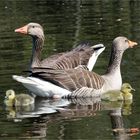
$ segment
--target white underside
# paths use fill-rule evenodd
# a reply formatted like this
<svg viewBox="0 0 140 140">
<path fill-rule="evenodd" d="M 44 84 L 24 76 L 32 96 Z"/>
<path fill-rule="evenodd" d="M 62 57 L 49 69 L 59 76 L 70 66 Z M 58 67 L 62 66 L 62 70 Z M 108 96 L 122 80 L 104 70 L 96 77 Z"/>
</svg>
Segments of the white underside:
<svg viewBox="0 0 140 140">
<path fill-rule="evenodd" d="M 23 84 L 24 86 L 25 87 L 32 92 L 37 96 L 46 97 L 51 97 L 55 95 L 59 95 L 61 97 L 66 96 L 71 93 L 71 92 L 65 89 L 55 85 L 47 81 L 42 80 L 34 77 L 25 77 L 21 76 L 13 75 L 13 79 Z"/>
</svg>

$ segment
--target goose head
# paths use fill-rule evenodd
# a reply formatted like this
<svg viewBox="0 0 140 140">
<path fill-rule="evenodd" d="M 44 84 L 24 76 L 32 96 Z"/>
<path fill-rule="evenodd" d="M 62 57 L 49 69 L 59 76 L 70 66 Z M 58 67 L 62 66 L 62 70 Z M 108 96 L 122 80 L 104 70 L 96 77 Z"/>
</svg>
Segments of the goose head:
<svg viewBox="0 0 140 140">
<path fill-rule="evenodd" d="M 26 25 L 17 29 L 15 29 L 15 32 L 23 34 L 33 36 L 31 37 L 44 38 L 44 33 L 43 28 L 40 24 L 36 23 L 30 23 Z"/>
<path fill-rule="evenodd" d="M 11 100 L 11 101 L 15 99 L 15 94 L 14 90 L 7 90 L 6 93 L 5 99 L 7 100 Z"/>
<path fill-rule="evenodd" d="M 128 83 L 123 83 L 121 90 L 122 91 L 125 93 L 130 93 L 132 90 L 135 91 L 134 87 L 133 89 L 132 86 Z"/>
<path fill-rule="evenodd" d="M 113 42 L 113 47 L 114 51 L 124 51 L 129 48 L 133 48 L 136 44 L 137 46 L 137 43 L 129 40 L 125 37 L 118 37 L 114 39 Z"/>
</svg>

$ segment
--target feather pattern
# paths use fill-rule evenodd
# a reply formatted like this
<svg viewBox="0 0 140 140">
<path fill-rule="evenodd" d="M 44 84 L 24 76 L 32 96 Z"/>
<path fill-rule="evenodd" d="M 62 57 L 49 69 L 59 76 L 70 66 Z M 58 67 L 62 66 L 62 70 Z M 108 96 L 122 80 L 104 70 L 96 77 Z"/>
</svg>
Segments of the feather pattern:
<svg viewBox="0 0 140 140">
<path fill-rule="evenodd" d="M 104 79 L 99 75 L 93 72 L 90 72 L 82 68 L 75 69 L 61 70 L 45 69 L 41 69 L 37 68 L 37 69 L 33 71 L 37 71 L 31 74 L 31 76 L 36 77 L 38 77 L 44 80 L 45 80 L 49 81 L 53 83 L 70 91 L 73 91 L 80 88 L 85 87 L 97 89 L 101 89 L 103 85 L 104 81 Z"/>
<path fill-rule="evenodd" d="M 77 67 L 79 65 L 87 65 L 88 62 L 90 57 L 91 57 L 94 52 L 94 49 L 91 48 L 91 44 L 90 46 L 87 42 L 87 44 L 80 44 L 78 47 L 78 49 L 75 49 L 69 52 L 67 52 L 58 57 L 54 57 L 56 58 L 52 60 L 54 61 L 46 61 L 50 63 L 44 63 L 46 59 L 43 61 L 42 62 L 41 67 L 45 67 L 44 66 L 48 68 L 59 69 L 68 69 Z"/>
</svg>

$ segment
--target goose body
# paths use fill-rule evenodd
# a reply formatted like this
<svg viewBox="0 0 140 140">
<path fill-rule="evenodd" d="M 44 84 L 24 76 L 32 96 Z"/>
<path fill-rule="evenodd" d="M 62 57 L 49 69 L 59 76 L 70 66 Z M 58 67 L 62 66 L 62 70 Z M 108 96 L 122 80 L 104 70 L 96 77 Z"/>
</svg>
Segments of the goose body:
<svg viewBox="0 0 140 140">
<path fill-rule="evenodd" d="M 124 100 L 124 101 L 128 100 L 132 100 L 133 99 L 133 95 L 132 95 L 131 91 L 134 90 L 129 83 L 124 83 L 121 88 L 121 90 L 111 91 L 108 92 L 103 94 L 101 97 L 102 100 L 113 101 L 119 101 Z"/>
<path fill-rule="evenodd" d="M 80 93 L 84 95 L 86 94 L 86 97 L 98 96 L 106 92 L 113 90 L 119 90 L 121 89 L 122 81 L 120 66 L 122 57 L 125 50 L 129 48 L 133 48 L 133 47 L 138 44 L 129 40 L 125 37 L 118 37 L 113 40 L 113 42 L 109 64 L 106 72 L 104 75 L 100 75 L 96 73 L 80 68 L 76 69 L 58 70 L 49 69 L 45 68 L 36 68 L 36 70 L 32 72 L 31 77 L 24 77 L 26 79 L 33 81 L 34 78 L 34 83 L 32 88 L 30 88 L 30 84 L 26 84 L 26 86 L 25 86 L 26 80 L 23 80 L 23 77 L 16 76 L 12 77 L 19 82 L 21 82 L 25 87 L 32 91 L 33 91 L 33 87 L 37 89 L 38 89 L 36 81 L 39 80 L 43 81 L 46 86 L 48 82 L 54 85 L 70 92 L 69 95 L 75 96 L 75 95 L 71 93 L 75 93 L 77 97 L 80 96 Z M 54 89 L 51 89 L 51 92 L 46 90 L 45 92 L 47 92 L 51 96 Z M 88 89 L 90 89 L 90 90 L 89 94 L 87 93 Z M 40 96 L 42 96 L 41 93 Z M 62 97 L 61 94 L 60 97 Z"/>
<path fill-rule="evenodd" d="M 28 106 L 34 104 L 34 98 L 27 94 L 23 94 L 15 95 L 15 91 L 13 90 L 8 90 L 7 89 L 5 98 L 4 102 L 6 106 L 13 106 L 11 107 L 16 106 Z"/>
<path fill-rule="evenodd" d="M 41 53 L 43 48 L 44 42 L 45 36 L 44 38 L 44 33 L 43 28 L 40 24 L 36 23 L 30 23 L 28 24 L 15 30 L 15 32 L 31 36 L 33 40 L 32 54 L 31 59 L 31 68 L 37 67 L 41 67 L 57 69 L 68 69 L 77 67 L 79 65 L 86 65 L 90 71 L 92 70 L 95 63 L 99 55 L 105 48 L 103 44 L 92 45 L 88 43 L 82 43 L 80 44 L 70 52 L 61 53 L 54 55 L 51 56 L 43 60 L 41 60 Z"/>
</svg>

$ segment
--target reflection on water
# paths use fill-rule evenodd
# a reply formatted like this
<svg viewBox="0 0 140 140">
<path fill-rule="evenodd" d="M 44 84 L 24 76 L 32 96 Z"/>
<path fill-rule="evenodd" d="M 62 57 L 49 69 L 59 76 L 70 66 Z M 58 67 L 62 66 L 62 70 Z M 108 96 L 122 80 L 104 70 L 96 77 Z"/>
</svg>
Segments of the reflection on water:
<svg viewBox="0 0 140 140">
<path fill-rule="evenodd" d="M 104 102 L 99 99 L 90 99 L 58 100 L 36 99 L 35 106 L 28 108 L 4 108 L 3 101 L 6 89 L 13 89 L 18 92 L 27 92 L 23 86 L 12 80 L 11 76 L 14 74 L 20 75 L 22 70 L 28 69 L 32 47 L 32 42 L 30 37 L 21 36 L 14 33 L 14 29 L 15 29 L 29 22 L 37 22 L 44 26 L 46 40 L 42 56 L 43 58 L 56 53 L 70 50 L 77 42 L 82 41 L 89 40 L 96 44 L 97 43 L 103 43 L 106 47 L 106 49 L 99 58 L 94 70 L 99 73 L 103 73 L 108 62 L 110 50 L 111 42 L 115 37 L 121 35 L 126 36 L 139 43 L 140 31 L 140 1 L 136 0 L 119 1 L 105 0 L 107 1 L 95 0 L 94 1 L 88 0 L 77 0 L 73 1 L 59 0 L 46 0 L 36 1 L 32 0 L 28 1 L 9 1 L 1 0 L 0 3 L 0 60 L 0 112 L 0 139 L 7 140 L 11 139 L 28 138 L 61 139 L 129 139 L 132 134 L 134 139 L 140 139 L 140 136 L 136 134 L 128 133 L 129 128 L 139 128 L 139 119 L 140 109 L 139 94 L 140 90 L 139 83 L 140 83 L 139 74 L 140 69 L 139 64 L 140 61 L 139 48 L 132 50 L 125 54 L 122 63 L 122 74 L 123 82 L 128 82 L 136 89 L 136 93 L 134 93 L 134 101 L 130 103 L 116 102 Z M 113 134 L 112 130 L 116 131 Z"/>
<path fill-rule="evenodd" d="M 50 114 L 58 112 L 60 110 L 66 110 L 62 107 L 64 107 L 70 104 L 71 103 L 67 100 L 62 99 L 60 100 L 56 100 L 42 99 L 36 98 L 35 103 L 34 105 L 25 106 L 19 107 L 21 106 L 13 107 L 6 107 L 5 109 L 7 112 L 8 113 L 7 116 L 8 119 L 20 119 L 22 120 L 23 118 L 38 117 L 43 114 Z"/>
<path fill-rule="evenodd" d="M 47 136 L 48 134 L 51 139 L 52 137 L 54 140 L 56 136 L 58 137 L 68 137 L 72 134 L 68 134 L 63 130 L 76 129 L 75 126 L 71 125 L 71 123 L 75 123 L 75 122 L 79 123 L 79 127 L 84 120 L 87 126 L 88 125 L 90 131 L 92 131 L 92 124 L 90 123 L 90 119 L 88 121 L 88 118 L 92 119 L 93 123 L 96 123 L 98 117 L 100 123 L 100 118 L 102 122 L 103 124 L 105 120 L 100 117 L 104 117 L 107 119 L 109 124 L 111 123 L 112 125 L 112 129 L 111 127 L 107 128 L 109 129 L 110 133 L 114 134 L 114 136 L 123 138 L 126 137 L 128 138 L 130 135 L 127 134 L 128 129 L 125 125 L 123 121 L 123 115 L 122 117 L 123 112 L 125 109 L 130 110 L 132 109 L 127 109 L 131 108 L 131 104 L 127 105 L 126 109 L 126 103 L 120 102 L 118 101 L 114 102 L 102 101 L 98 98 L 96 99 L 92 98 L 78 99 L 73 99 L 67 100 L 69 99 L 50 100 L 46 99 L 36 98 L 36 101 L 35 108 L 6 108 L 5 117 L 11 122 L 14 128 L 15 126 L 16 128 L 16 124 L 20 125 L 24 128 L 24 132 L 22 132 L 19 136 L 19 137 L 24 138 L 42 138 Z M 56 130 L 51 130 L 51 124 L 55 125 L 60 128 Z M 58 134 L 55 136 L 51 135 L 49 135 L 50 131 L 51 133 L 54 132 Z M 1 134 L 2 137 L 7 137 L 3 134 Z M 8 137 L 13 137 L 9 134 L 7 134 Z M 108 130 L 104 129 L 103 132 L 104 133 Z M 77 136 L 74 132 L 73 137 Z M 128 115 L 132 113 L 130 113 L 125 114 Z M 99 136 L 102 138 L 105 136 Z M 97 130 L 95 130 L 95 134 Z M 13 121 L 15 124 L 12 123 Z M 104 113 L 101 112 L 106 112 Z M 104 126 L 99 126 L 102 127 Z M 86 129 L 88 128 L 83 128 Z"/>
</svg>

